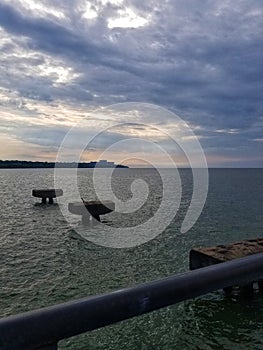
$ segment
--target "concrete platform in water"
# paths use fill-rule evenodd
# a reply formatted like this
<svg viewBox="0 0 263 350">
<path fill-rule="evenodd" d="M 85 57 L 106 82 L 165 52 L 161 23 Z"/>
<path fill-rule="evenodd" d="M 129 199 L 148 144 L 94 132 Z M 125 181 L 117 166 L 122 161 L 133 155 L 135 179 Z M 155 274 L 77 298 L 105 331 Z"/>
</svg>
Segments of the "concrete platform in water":
<svg viewBox="0 0 263 350">
<path fill-rule="evenodd" d="M 42 199 L 42 203 L 45 204 L 47 203 L 47 198 L 49 199 L 49 203 L 52 204 L 53 204 L 53 199 L 55 198 L 63 195 L 63 190 L 61 189 L 33 189 L 32 192 L 32 196 L 35 197 L 40 198 Z"/>
<path fill-rule="evenodd" d="M 190 252 L 189 256 L 190 264 L 190 269 L 192 270 L 215 264 L 216 264 L 232 260 L 237 258 L 241 258 L 263 252 L 263 238 L 258 238 L 256 239 L 245 240 L 226 245 L 220 245 L 209 247 L 197 248 L 193 248 Z M 244 286 L 240 286 L 242 291 L 247 294 L 253 292 L 253 283 Z M 258 285 L 259 290 L 263 292 L 263 270 L 262 273 L 262 280 L 255 281 Z M 224 291 L 231 292 L 233 288 L 229 288 Z"/>
<path fill-rule="evenodd" d="M 82 222 L 86 223 L 90 222 L 90 218 L 94 218 L 98 221 L 100 221 L 100 215 L 104 215 L 109 213 L 115 210 L 115 203 L 111 201 L 106 200 L 102 202 L 98 201 L 93 201 L 73 202 L 68 204 L 68 210 L 72 213 L 76 215 L 81 215 L 82 217 Z"/>
</svg>

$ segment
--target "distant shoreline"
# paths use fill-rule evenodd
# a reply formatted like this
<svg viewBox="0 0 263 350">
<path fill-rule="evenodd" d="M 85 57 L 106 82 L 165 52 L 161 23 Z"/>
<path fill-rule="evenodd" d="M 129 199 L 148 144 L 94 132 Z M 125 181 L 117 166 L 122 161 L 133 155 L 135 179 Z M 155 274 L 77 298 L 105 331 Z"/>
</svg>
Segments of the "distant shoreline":
<svg viewBox="0 0 263 350">
<path fill-rule="evenodd" d="M 46 168 L 51 169 L 56 167 L 63 168 L 93 168 L 97 167 L 102 168 L 129 168 L 128 166 L 112 163 L 114 162 L 87 162 L 89 163 L 83 162 L 79 163 L 73 162 L 65 162 L 61 163 L 61 162 L 57 163 L 53 162 L 30 161 L 8 160 L 0 160 L 0 169 L 35 169 Z"/>
<path fill-rule="evenodd" d="M 152 167 L 147 167 L 133 166 L 130 168 L 129 166 L 118 164 L 111 162 L 105 162 L 101 163 L 97 162 L 79 162 L 81 163 L 73 162 L 62 162 L 58 163 L 52 162 L 30 161 L 8 160 L 0 160 L 0 170 L 3 169 L 51 169 L 56 167 L 63 168 L 69 168 L 67 169 L 74 168 L 108 168 L 141 169 L 152 169 Z M 263 169 L 262 167 L 239 167 L 231 166 L 233 167 L 228 167 L 208 167 L 208 170 L 217 169 Z M 170 167 L 159 167 L 156 169 L 175 169 Z M 178 170 L 183 169 L 191 169 L 191 167 L 178 167 Z M 203 169 L 197 167 L 193 169 Z"/>
</svg>

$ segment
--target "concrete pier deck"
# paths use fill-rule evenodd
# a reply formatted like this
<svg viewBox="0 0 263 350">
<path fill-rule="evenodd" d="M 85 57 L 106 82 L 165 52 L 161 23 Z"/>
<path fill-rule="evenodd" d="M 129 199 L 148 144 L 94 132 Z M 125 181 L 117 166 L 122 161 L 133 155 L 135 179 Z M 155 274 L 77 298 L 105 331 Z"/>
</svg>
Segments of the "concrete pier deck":
<svg viewBox="0 0 263 350">
<path fill-rule="evenodd" d="M 49 199 L 49 203 L 52 204 L 53 204 L 53 199 L 55 198 L 63 195 L 63 190 L 61 189 L 33 189 L 32 192 L 32 196 L 34 197 L 41 198 L 43 204 L 46 204 L 47 200 L 47 198 Z"/>
<path fill-rule="evenodd" d="M 245 240 L 226 245 L 219 245 L 211 247 L 197 248 L 193 248 L 190 252 L 190 268 L 191 270 L 214 264 L 223 262 L 238 258 L 244 257 L 250 255 L 263 252 L 263 238 L 256 238 L 258 239 Z"/>
<path fill-rule="evenodd" d="M 221 263 L 255 254 L 262 253 L 263 251 L 263 238 L 258 238 L 256 239 L 245 240 L 226 245 L 219 245 L 210 247 L 198 248 L 193 248 L 190 252 L 189 257 L 191 270 L 197 269 L 211 265 Z M 253 290 L 253 282 L 247 285 L 241 286 L 241 290 L 246 294 L 250 294 Z M 263 270 L 262 273 L 262 280 L 254 281 L 258 283 L 259 290 L 263 291 Z M 231 292 L 232 288 L 225 289 L 226 292 Z"/>
<path fill-rule="evenodd" d="M 100 215 L 104 215 L 111 212 L 115 210 L 115 203 L 111 201 L 106 200 L 102 202 L 98 201 L 93 201 L 73 202 L 68 204 L 68 210 L 72 213 L 76 215 L 81 215 L 82 217 L 82 221 L 85 223 L 89 222 L 91 218 L 95 218 L 98 221 L 100 221 Z"/>
</svg>

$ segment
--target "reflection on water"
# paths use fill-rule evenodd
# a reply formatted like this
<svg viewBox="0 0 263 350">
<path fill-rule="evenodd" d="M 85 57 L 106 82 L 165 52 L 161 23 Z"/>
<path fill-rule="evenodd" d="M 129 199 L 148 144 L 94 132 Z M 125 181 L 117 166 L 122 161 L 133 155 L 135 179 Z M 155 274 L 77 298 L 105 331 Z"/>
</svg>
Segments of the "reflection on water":
<svg viewBox="0 0 263 350">
<path fill-rule="evenodd" d="M 32 188 L 53 187 L 53 174 L 51 169 L 27 170 L 0 170 L 1 190 L 0 215 L 1 221 L 0 288 L 0 311 L 2 316 L 16 313 L 133 285 L 188 270 L 188 252 L 194 246 L 211 245 L 236 241 L 242 239 L 258 237 L 262 231 L 262 180 L 263 170 L 229 170 L 219 169 L 210 171 L 210 185 L 208 199 L 203 212 L 196 225 L 185 235 L 180 234 L 179 229 L 191 197 L 191 171 L 182 170 L 183 196 L 180 209 L 174 220 L 163 233 L 151 241 L 138 247 L 126 249 L 116 249 L 101 247 L 83 239 L 73 228 L 81 225 L 79 216 L 74 218 L 71 226 L 66 222 L 57 205 L 47 205 L 35 204 L 39 201 L 31 196 Z M 219 291 L 214 293 L 139 317 L 61 342 L 61 349 L 168 349 L 263 349 L 262 320 L 263 303 L 262 298 L 258 297 L 246 304 L 237 298 L 227 298 Z M 130 195 L 126 189 L 132 178 L 141 177 L 147 178 L 154 193 L 148 199 L 153 205 L 146 204 L 145 211 L 149 215 L 148 208 L 153 214 L 161 200 L 161 189 L 158 184 L 158 175 L 151 175 L 151 170 L 118 169 L 114 179 L 120 197 Z M 80 188 L 85 199 L 93 199 L 90 169 L 84 169 L 79 172 Z M 127 220 L 136 220 L 136 218 L 121 217 L 119 213 L 112 213 L 101 218 L 110 226 L 127 224 Z M 94 230 L 92 234 L 97 235 L 101 233 Z"/>
</svg>

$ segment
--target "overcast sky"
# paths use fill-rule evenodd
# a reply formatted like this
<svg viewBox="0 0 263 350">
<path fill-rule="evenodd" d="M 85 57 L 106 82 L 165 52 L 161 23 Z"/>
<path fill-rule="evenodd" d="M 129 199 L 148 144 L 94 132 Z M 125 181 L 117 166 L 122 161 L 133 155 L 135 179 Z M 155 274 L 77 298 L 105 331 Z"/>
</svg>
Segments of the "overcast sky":
<svg viewBox="0 0 263 350">
<path fill-rule="evenodd" d="M 98 110 L 109 105 L 122 102 L 141 102 L 159 105 L 180 116 L 191 128 L 198 138 L 204 150 L 209 166 L 262 167 L 263 163 L 263 0 L 167 0 L 163 1 L 119 0 L 106 1 L 58 0 L 0 0 L 0 159 L 54 160 L 60 143 L 70 127 L 77 123 L 91 119 L 96 123 L 100 121 Z M 129 128 L 118 128 L 107 133 L 91 146 L 86 160 L 93 160 L 109 144 L 127 137 L 131 139 L 136 136 L 132 124 Z M 142 116 L 135 121 L 156 126 L 169 125 L 170 130 L 176 129 L 177 122 L 170 115 L 159 113 L 155 120 Z M 147 138 L 153 129 L 146 126 L 140 129 L 140 136 Z M 119 120 L 130 123 L 134 121 L 132 114 L 127 114 Z M 129 149 L 131 142 L 123 151 L 133 156 L 134 149 Z M 112 152 L 109 160 L 118 160 L 119 155 Z"/>
</svg>

